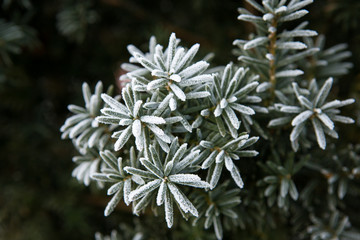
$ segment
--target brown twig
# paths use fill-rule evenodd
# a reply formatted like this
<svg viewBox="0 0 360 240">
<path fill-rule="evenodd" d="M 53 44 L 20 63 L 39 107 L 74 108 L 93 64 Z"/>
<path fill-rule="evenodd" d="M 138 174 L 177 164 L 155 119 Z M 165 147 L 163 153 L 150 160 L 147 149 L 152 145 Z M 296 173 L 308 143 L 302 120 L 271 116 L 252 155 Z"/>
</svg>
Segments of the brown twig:
<svg viewBox="0 0 360 240">
<path fill-rule="evenodd" d="M 276 32 L 277 26 L 277 18 L 275 15 L 274 18 L 272 20 L 271 27 L 274 28 L 274 31 L 270 32 L 269 36 L 268 37 L 270 40 L 269 49 L 269 53 L 270 53 L 272 58 L 270 59 L 269 64 L 270 65 L 269 72 L 269 76 L 271 85 L 272 85 L 270 90 L 271 92 L 271 99 L 274 99 L 275 95 L 276 79 L 276 75 L 275 77 L 276 71 L 276 63 L 275 65 L 276 57 L 276 44 L 277 36 Z"/>
</svg>

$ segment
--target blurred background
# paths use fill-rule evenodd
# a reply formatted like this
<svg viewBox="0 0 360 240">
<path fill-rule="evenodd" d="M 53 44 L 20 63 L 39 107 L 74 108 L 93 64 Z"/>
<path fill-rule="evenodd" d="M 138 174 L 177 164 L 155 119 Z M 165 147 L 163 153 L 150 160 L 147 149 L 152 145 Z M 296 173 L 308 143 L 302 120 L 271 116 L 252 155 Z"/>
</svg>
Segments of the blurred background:
<svg viewBox="0 0 360 240">
<path fill-rule="evenodd" d="M 237 20 L 237 7 L 248 7 L 242 0 L 162 0 L 156 1 L 136 0 L 65 0 L 61 1 L 49 0 L 0 0 L 0 208 L 0 239 L 93 239 L 95 232 L 99 231 L 107 234 L 131 213 L 114 214 L 106 218 L 102 214 L 108 200 L 104 192 L 98 190 L 93 186 L 86 188 L 70 176 L 75 164 L 70 160 L 76 153 L 70 141 L 61 141 L 59 129 L 69 114 L 66 106 L 70 104 L 83 105 L 81 85 L 85 80 L 93 88 L 97 80 L 102 80 L 105 86 L 116 85 L 120 70 L 120 64 L 128 61 L 129 55 L 125 47 L 131 43 L 143 50 L 147 50 L 148 40 L 154 34 L 162 45 L 166 45 L 171 32 L 175 32 L 185 46 L 190 46 L 195 43 L 201 43 L 200 57 L 210 52 L 215 52 L 214 64 L 225 64 L 236 59 L 231 53 L 233 39 L 246 38 L 254 28 Z M 339 81 L 336 90 L 341 100 L 347 97 L 360 97 L 360 0 L 317 0 L 307 9 L 311 12 L 304 18 L 310 22 L 309 28 L 326 35 L 326 43 L 327 47 L 340 43 L 347 43 L 353 55 L 347 60 L 354 64 L 351 72 Z M 359 102 L 348 115 L 359 120 Z M 357 133 L 349 133 L 346 141 L 359 142 Z"/>
</svg>

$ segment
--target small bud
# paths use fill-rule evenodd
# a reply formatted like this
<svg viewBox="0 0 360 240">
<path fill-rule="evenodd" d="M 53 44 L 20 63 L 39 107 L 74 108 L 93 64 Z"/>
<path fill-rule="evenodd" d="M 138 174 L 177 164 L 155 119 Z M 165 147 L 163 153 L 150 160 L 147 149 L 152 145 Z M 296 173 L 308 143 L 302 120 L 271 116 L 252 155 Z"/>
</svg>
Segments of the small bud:
<svg viewBox="0 0 360 240">
<path fill-rule="evenodd" d="M 313 113 L 320 114 L 322 113 L 322 110 L 319 108 L 316 108 L 312 110 L 315 112 Z"/>
<path fill-rule="evenodd" d="M 268 22 L 272 20 L 274 17 L 275 16 L 271 13 L 267 13 L 263 15 L 263 20 Z"/>
<path fill-rule="evenodd" d="M 278 30 L 274 27 L 272 26 L 268 28 L 269 33 L 274 33 Z"/>
<path fill-rule="evenodd" d="M 268 53 L 264 56 L 270 61 L 276 60 L 275 59 L 275 58 L 272 54 Z"/>
</svg>

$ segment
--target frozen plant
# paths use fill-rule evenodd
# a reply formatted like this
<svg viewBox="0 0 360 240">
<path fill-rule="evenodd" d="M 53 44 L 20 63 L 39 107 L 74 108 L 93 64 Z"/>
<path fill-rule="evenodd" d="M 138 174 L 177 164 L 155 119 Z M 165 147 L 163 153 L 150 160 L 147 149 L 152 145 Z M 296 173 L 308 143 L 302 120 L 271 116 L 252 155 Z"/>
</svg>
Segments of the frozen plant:
<svg viewBox="0 0 360 240">
<path fill-rule="evenodd" d="M 61 129 L 64 138 L 70 138 L 83 156 L 74 159 L 80 166 L 74 170 L 76 177 L 88 186 L 91 177 L 94 182 L 108 183 L 108 194 L 113 196 L 105 208 L 105 215 L 117 214 L 116 207 L 122 200 L 136 215 L 163 217 L 171 234 L 184 238 L 188 232 L 177 233 L 176 229 L 180 226 L 184 229 L 209 229 L 212 225 L 217 239 L 229 237 L 229 231 L 237 231 L 246 239 L 256 233 L 263 236 L 271 234 L 271 228 L 285 229 L 296 218 L 298 228 L 290 229 L 285 233 L 289 239 L 294 237 L 320 239 L 351 234 L 360 238 L 357 230 L 350 225 L 352 217 L 345 216 L 352 208 L 346 199 L 358 199 L 360 195 L 358 177 L 359 161 L 352 161 L 350 170 L 344 165 L 341 171 L 326 166 L 323 159 L 327 152 L 336 151 L 343 153 L 341 145 L 329 148 L 334 140 L 325 137 L 339 138 L 339 123 L 353 124 L 352 118 L 342 115 L 339 109 L 353 103 L 354 99 L 339 100 L 331 90 L 334 82 L 330 75 L 324 73 L 330 65 L 335 78 L 340 78 L 352 66 L 342 62 L 348 55 L 343 44 L 326 50 L 319 44 L 314 44 L 317 32 L 307 29 L 307 23 L 297 22 L 309 12 L 304 9 L 313 0 L 263 0 L 261 4 L 254 0 L 245 0 L 253 10 L 240 8 L 239 20 L 252 23 L 256 31 L 246 40 L 234 40 L 238 62 L 231 62 L 224 67 L 214 66 L 209 70 L 210 63 L 196 56 L 200 46 L 196 44 L 189 48 L 181 46 L 181 41 L 172 32 L 166 49 L 151 36 L 148 52 L 144 52 L 130 44 L 128 48 L 131 55 L 129 62 L 121 65 L 128 72 L 119 78 L 130 80 L 117 97 L 110 92 L 102 93 L 102 83 L 97 83 L 95 94 L 91 94 L 87 84 L 82 85 L 86 108 L 70 105 L 69 109 L 74 115 L 69 117 Z M 325 225 L 328 211 L 333 213 L 330 224 Z M 340 169 L 344 162 L 337 158 L 334 161 Z M 86 156 L 94 151 L 97 156 L 93 159 Z M 182 227 L 192 224 L 183 220 L 191 219 L 193 227 Z M 114 231 L 109 239 L 117 239 Z M 102 235 L 98 233 L 96 239 L 103 239 Z M 299 227 L 303 234 L 296 235 Z M 344 216 L 338 225 L 339 215 Z M 314 169 L 321 174 L 311 174 Z M 322 220 L 313 216 L 325 216 Z M 351 185 L 352 190 L 344 188 Z M 311 64 L 317 67 L 315 72 Z"/>
</svg>

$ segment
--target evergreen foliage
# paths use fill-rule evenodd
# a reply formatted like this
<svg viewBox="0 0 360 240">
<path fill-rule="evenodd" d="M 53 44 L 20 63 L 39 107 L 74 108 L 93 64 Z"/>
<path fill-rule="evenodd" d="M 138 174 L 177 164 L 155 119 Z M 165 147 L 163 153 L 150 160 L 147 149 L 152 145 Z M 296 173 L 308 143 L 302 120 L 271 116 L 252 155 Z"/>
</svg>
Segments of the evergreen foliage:
<svg viewBox="0 0 360 240">
<path fill-rule="evenodd" d="M 83 42 L 86 36 L 86 31 L 89 25 L 94 24 L 98 19 L 98 15 L 95 10 L 91 9 L 92 5 L 92 1 L 85 1 L 73 4 L 68 4 L 70 5 L 65 7 L 56 15 L 57 21 L 57 27 L 60 33 L 66 37 L 71 41 L 75 41 L 79 44 Z"/>
<path fill-rule="evenodd" d="M 46 199 L 41 195 L 40 205 L 59 222 L 98 240 L 138 239 L 360 239 L 360 225 L 358 201 L 360 197 L 360 148 L 356 132 L 357 112 L 358 96 L 345 97 L 339 89 L 345 75 L 351 73 L 353 65 L 348 59 L 352 56 L 347 44 L 338 44 L 328 47 L 324 36 L 311 29 L 312 23 L 304 22 L 313 0 L 245 0 L 240 3 L 238 20 L 254 32 L 241 39 L 228 39 L 230 44 L 221 51 L 233 48 L 232 62 L 225 55 L 210 53 L 204 57 L 206 51 L 211 50 L 204 40 L 187 48 L 177 35 L 188 41 L 186 32 L 171 33 L 165 37 L 155 29 L 156 36 L 150 37 L 148 48 L 128 44 L 129 60 L 115 73 L 117 89 L 112 86 L 105 90 L 106 82 L 82 83 L 83 105 L 68 105 L 69 115 L 61 127 L 61 139 L 70 140 L 77 152 L 73 158 L 72 176 L 82 184 L 71 183 L 68 176 L 51 167 L 44 169 L 37 176 L 44 187 L 48 183 L 44 176 L 51 175 L 58 180 L 57 186 L 47 186 L 54 191 L 61 187 L 67 189 Z M 137 8 L 137 4 L 124 1 L 69 1 L 57 6 L 54 30 L 65 37 L 56 41 L 68 41 L 68 45 L 84 54 L 92 45 L 93 30 L 107 21 L 101 4 L 124 7 L 140 16 L 146 28 L 145 10 Z M 4 15 L 0 20 L 0 93 L 17 82 L 10 72 L 15 71 L 23 52 L 36 43 L 35 31 L 30 24 L 34 6 L 27 0 L 17 2 L 9 0 L 1 4 L 3 10 L 21 9 L 21 15 Z M 92 78 L 97 68 L 91 66 L 105 60 L 92 51 L 75 64 L 78 59 L 68 62 L 76 71 L 89 72 L 87 77 Z M 13 211 L 9 208 L 0 213 L 0 238 L 6 236 L 3 232 Z M 110 224 L 91 229 L 88 222 L 98 214 Z M 33 148 L 32 134 L 21 140 L 6 144 Z M 13 106 L 5 108 L 6 116 L 19 118 L 20 114 L 14 114 L 16 104 L 4 97 Z M 101 32 L 99 38 L 106 42 L 107 52 L 115 50 L 105 32 Z M 18 111 L 27 116 L 30 103 L 18 106 Z M 85 196 L 74 195 L 80 185 L 85 185 Z M 34 197 L 27 201 L 18 213 L 26 215 L 28 204 Z M 37 106 L 41 113 L 50 101 L 45 101 Z M 63 148 L 58 144 L 52 150 L 60 156 Z M 56 162 L 41 149 L 44 159 L 51 159 L 51 166 Z M 5 183 L 4 197 L 12 196 L 8 187 Z M 73 84 L 65 86 L 67 90 L 78 92 Z M 29 238 L 45 239 L 42 234 L 36 233 Z M 32 191 L 23 187 L 25 199 Z M 0 203 L 6 202 L 6 208 L 17 204 L 9 204 L 0 196 Z M 68 210 L 77 201 L 81 207 Z M 37 88 L 30 82 L 23 88 Z M 77 234 L 72 234 L 72 238 L 87 238 Z M 95 208 L 91 215 L 87 205 Z M 9 178 L 7 172 L 0 180 Z M 61 55 L 58 47 L 54 54 Z M 47 115 L 46 124 L 52 121 Z M 32 130 L 39 126 L 28 125 Z M 118 229 L 108 231 L 118 224 Z M 29 160 L 36 158 L 30 153 Z M 76 69 L 83 64 L 85 69 Z M 345 18 L 339 14 L 340 22 Z M 160 17 L 152 13 L 152 18 Z M 48 135 L 49 142 L 54 140 Z M 33 200 L 35 206 L 39 200 Z M 98 60 L 91 60 L 90 55 Z"/>
<path fill-rule="evenodd" d="M 0 19 L 0 84 L 7 81 L 7 77 L 5 73 L 7 69 L 13 65 L 13 61 L 12 59 L 13 55 L 20 55 L 25 47 L 29 48 L 36 46 L 37 42 L 35 29 L 27 25 L 29 19 L 28 15 L 32 14 L 33 7 L 30 1 L 24 0 L 17 3 L 25 9 L 26 14 L 17 18 L 9 20 L 1 16 Z M 0 10 L 6 10 L 15 4 L 10 1 L 4 1 L 1 5 Z"/>
<path fill-rule="evenodd" d="M 245 1 L 260 13 L 260 17 L 240 7 L 238 19 L 254 24 L 256 31 L 248 40 L 235 40 L 233 44 L 238 47 L 234 52 L 238 56 L 239 64 L 230 63 L 223 68 L 208 69 L 209 63 L 204 60 L 195 61 L 199 43 L 187 49 L 180 45 L 180 41 L 172 32 L 166 50 L 152 37 L 149 44 L 149 52 L 144 53 L 132 45 L 127 46 L 131 56 L 130 63 L 121 65 L 128 72 L 121 76 L 120 80 L 131 79 L 121 91 L 121 96 L 112 97 L 107 94 L 101 94 L 99 83 L 92 97 L 85 83 L 83 88 L 86 109 L 70 105 L 69 109 L 76 114 L 67 120 L 61 130 L 67 136 L 73 139 L 75 144 L 91 150 L 96 146 L 106 166 L 101 167 L 101 173 L 95 173 L 93 169 L 99 169 L 98 162 L 87 170 L 94 181 L 112 182 L 107 194 L 113 195 L 105 210 L 105 217 L 113 211 L 122 198 L 126 205 L 132 205 L 133 214 L 140 215 L 149 205 L 155 215 L 163 212 L 168 228 L 173 227 L 175 216 L 180 212 L 184 219 L 193 219 L 193 225 L 202 224 L 206 230 L 212 225 L 217 239 L 223 239 L 223 224 L 240 221 L 243 229 L 249 229 L 240 216 L 244 213 L 235 210 L 241 204 L 240 189 L 248 189 L 242 196 L 260 204 L 264 215 L 271 217 L 274 227 L 287 223 L 288 219 L 275 220 L 278 215 L 290 216 L 300 211 L 308 212 L 307 216 L 296 224 L 302 225 L 307 232 L 302 238 L 309 236 L 313 239 L 333 239 L 337 238 L 354 239 L 360 235 L 352 230 L 346 231 L 350 226 L 350 219 L 344 214 L 348 210 L 343 202 L 349 182 L 357 177 L 359 164 L 353 170 L 347 169 L 337 158 L 336 163 L 343 168 L 343 174 L 339 175 L 319 166 L 309 155 L 316 150 L 315 143 L 323 150 L 328 149 L 325 134 L 338 139 L 335 122 L 350 124 L 355 120 L 340 114 L 339 108 L 354 103 L 354 99 L 340 100 L 329 100 L 333 79 L 347 73 L 351 64 L 342 62 L 350 54 L 344 50 L 347 45 L 339 45 L 323 51 L 323 36 L 314 44 L 315 31 L 306 29 L 307 23 L 303 22 L 288 30 L 289 23 L 305 16 L 309 12 L 304 9 L 313 0 L 265 0 L 260 4 L 252 0 Z M 309 177 L 305 186 L 302 180 L 309 170 L 316 169 L 329 176 L 327 193 L 330 198 L 320 211 L 315 211 L 316 199 L 315 186 L 308 188 L 319 180 L 315 176 Z M 248 169 L 247 174 L 257 174 L 251 179 L 248 175 L 244 182 L 239 170 L 258 163 L 262 170 L 253 173 Z M 101 135 L 105 132 L 116 140 L 114 144 L 104 145 Z M 253 150 L 260 147 L 257 136 L 249 137 L 255 133 L 260 134 L 260 143 L 265 145 L 260 152 Z M 332 212 L 329 222 L 314 215 L 325 215 Z M 238 187 L 228 191 L 229 178 L 233 179 L 233 185 Z M 313 201 L 306 197 L 308 191 L 313 191 Z M 203 170 L 207 170 L 206 181 L 200 179 L 206 174 Z M 116 239 L 116 231 L 108 239 Z M 295 237 L 296 232 L 289 232 L 290 236 Z M 311 73 L 312 79 L 303 78 Z M 283 139 L 290 138 L 290 145 Z M 98 233 L 96 239 L 103 239 Z M 129 156 L 130 161 L 122 161 Z M 265 200 L 268 205 L 261 205 Z M 100 96 L 105 105 L 101 104 Z M 277 208 L 273 208 L 275 201 Z"/>
</svg>

